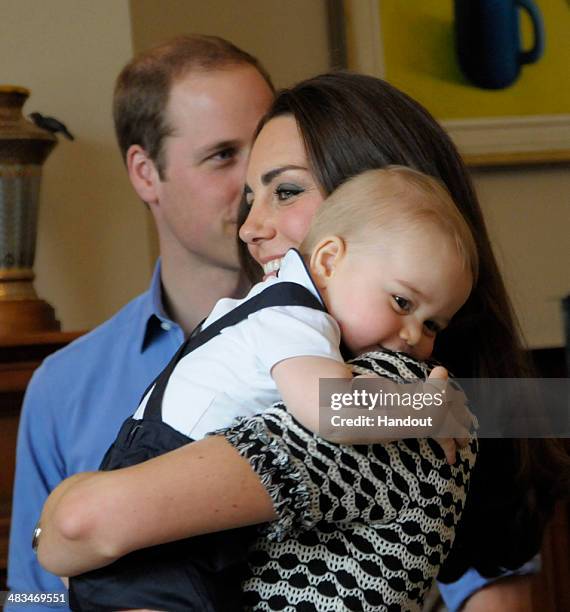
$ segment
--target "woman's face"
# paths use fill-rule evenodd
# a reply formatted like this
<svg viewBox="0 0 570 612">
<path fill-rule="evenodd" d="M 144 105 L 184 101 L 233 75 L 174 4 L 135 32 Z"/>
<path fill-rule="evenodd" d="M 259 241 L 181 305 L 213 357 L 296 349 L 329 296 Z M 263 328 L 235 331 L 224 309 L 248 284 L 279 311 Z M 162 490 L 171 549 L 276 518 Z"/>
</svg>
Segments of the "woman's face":
<svg viewBox="0 0 570 612">
<path fill-rule="evenodd" d="M 248 246 L 249 252 L 258 263 L 263 266 L 265 277 L 277 272 L 281 259 L 290 247 L 298 247 L 307 234 L 313 216 L 325 197 L 311 172 L 302 139 L 293 116 L 280 116 L 269 121 L 260 132 L 253 146 L 248 166 L 245 190 L 246 200 L 250 209 L 247 219 L 239 230 L 239 236 Z"/>
</svg>

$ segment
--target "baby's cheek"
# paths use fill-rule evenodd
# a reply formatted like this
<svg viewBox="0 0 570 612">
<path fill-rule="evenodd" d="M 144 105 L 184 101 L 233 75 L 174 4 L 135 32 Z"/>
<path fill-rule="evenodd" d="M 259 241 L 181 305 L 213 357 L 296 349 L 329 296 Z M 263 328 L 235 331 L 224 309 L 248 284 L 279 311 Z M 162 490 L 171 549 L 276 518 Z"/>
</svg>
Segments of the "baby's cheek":
<svg viewBox="0 0 570 612">
<path fill-rule="evenodd" d="M 353 320 L 353 334 L 363 346 L 376 345 L 385 335 L 384 330 L 379 328 L 376 320 L 372 317 L 368 317 L 363 313 L 359 317 L 359 313 L 355 313 Z"/>
<path fill-rule="evenodd" d="M 369 327 L 364 319 L 360 317 L 359 318 L 357 313 L 350 313 L 355 316 L 350 316 L 339 322 L 343 339 L 352 351 L 360 351 L 362 348 L 371 344 L 371 337 L 373 336 Z"/>
<path fill-rule="evenodd" d="M 424 338 L 419 348 L 418 355 L 418 360 L 425 360 L 431 357 L 433 352 L 434 342 L 435 338 Z"/>
</svg>

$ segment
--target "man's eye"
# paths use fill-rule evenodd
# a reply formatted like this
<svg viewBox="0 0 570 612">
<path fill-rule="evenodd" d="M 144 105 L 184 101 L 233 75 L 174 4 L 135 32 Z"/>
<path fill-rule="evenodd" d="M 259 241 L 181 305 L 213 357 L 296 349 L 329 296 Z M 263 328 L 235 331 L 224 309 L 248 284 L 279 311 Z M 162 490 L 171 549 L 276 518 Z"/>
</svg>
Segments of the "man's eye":
<svg viewBox="0 0 570 612">
<path fill-rule="evenodd" d="M 236 153 L 235 149 L 231 148 L 227 148 L 217 152 L 211 156 L 210 160 L 211 159 L 219 161 L 227 161 L 233 158 Z"/>
<path fill-rule="evenodd" d="M 429 320 L 428 320 L 424 322 L 424 326 L 430 333 L 435 335 L 441 331 L 441 327 L 436 322 Z"/>
<path fill-rule="evenodd" d="M 404 312 L 409 312 L 411 308 L 411 304 L 410 301 L 405 298 L 401 297 L 402 296 L 393 295 L 392 297 L 398 308 L 400 310 Z"/>
<path fill-rule="evenodd" d="M 287 184 L 282 184 L 277 186 L 275 190 L 275 195 L 279 201 L 285 201 L 300 194 L 303 190 L 299 187 L 295 185 Z"/>
</svg>

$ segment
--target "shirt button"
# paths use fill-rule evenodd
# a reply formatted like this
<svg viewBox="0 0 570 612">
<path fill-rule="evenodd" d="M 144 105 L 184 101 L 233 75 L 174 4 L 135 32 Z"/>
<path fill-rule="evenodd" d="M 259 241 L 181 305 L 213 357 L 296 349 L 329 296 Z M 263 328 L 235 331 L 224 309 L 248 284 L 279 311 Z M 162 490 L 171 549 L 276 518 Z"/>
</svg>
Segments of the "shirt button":
<svg viewBox="0 0 570 612">
<path fill-rule="evenodd" d="M 170 331 L 172 329 L 172 325 L 171 323 L 167 321 L 163 321 L 162 323 L 161 321 L 161 328 L 166 331 Z"/>
</svg>

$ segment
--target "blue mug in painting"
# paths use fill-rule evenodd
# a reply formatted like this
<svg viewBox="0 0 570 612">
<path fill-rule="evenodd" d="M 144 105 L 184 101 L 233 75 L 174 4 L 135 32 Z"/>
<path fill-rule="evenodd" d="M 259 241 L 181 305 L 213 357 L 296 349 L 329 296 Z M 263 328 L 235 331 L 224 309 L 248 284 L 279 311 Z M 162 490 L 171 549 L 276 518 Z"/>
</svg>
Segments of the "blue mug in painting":
<svg viewBox="0 0 570 612">
<path fill-rule="evenodd" d="M 501 89 L 509 86 L 518 78 L 522 65 L 536 62 L 543 54 L 545 37 L 541 14 L 533 0 L 454 0 L 454 23 L 456 52 L 461 70 L 466 78 L 478 87 L 489 89 Z M 519 17 L 519 9 L 526 10 L 532 22 L 534 42 L 532 48 L 526 51 L 521 49 L 521 41 Z"/>
</svg>

